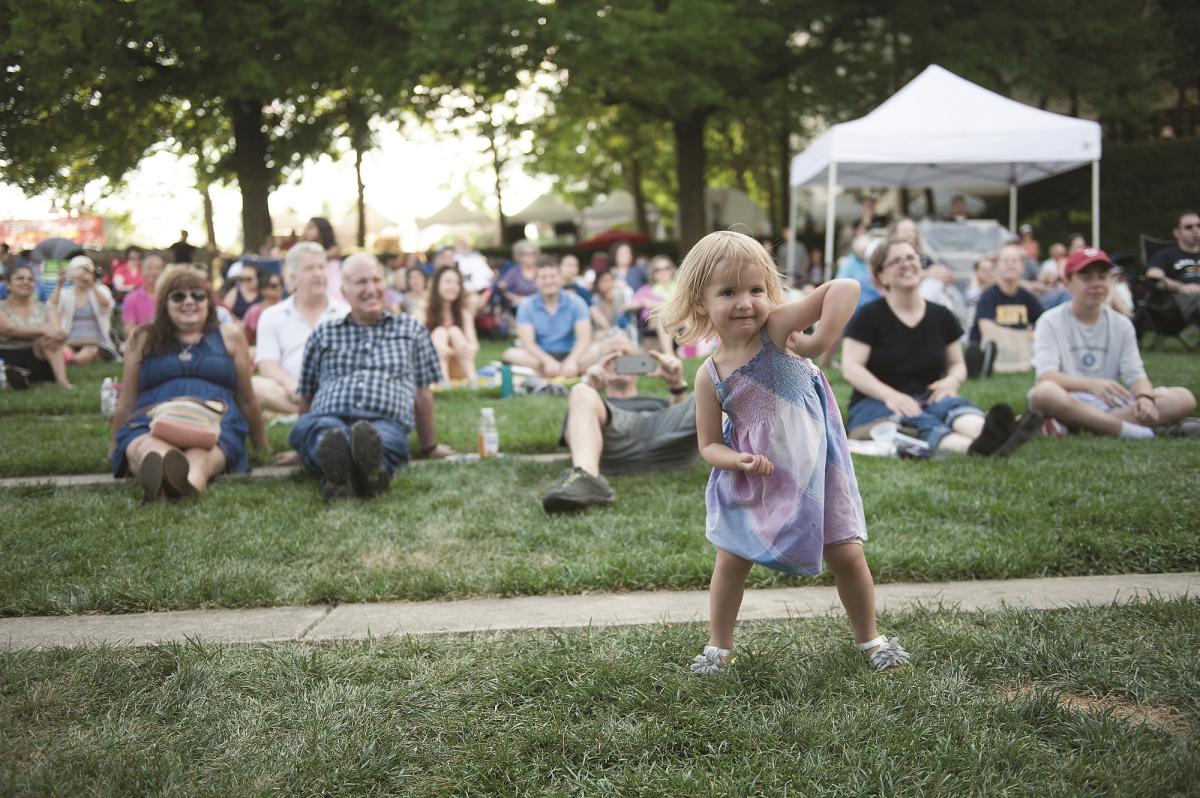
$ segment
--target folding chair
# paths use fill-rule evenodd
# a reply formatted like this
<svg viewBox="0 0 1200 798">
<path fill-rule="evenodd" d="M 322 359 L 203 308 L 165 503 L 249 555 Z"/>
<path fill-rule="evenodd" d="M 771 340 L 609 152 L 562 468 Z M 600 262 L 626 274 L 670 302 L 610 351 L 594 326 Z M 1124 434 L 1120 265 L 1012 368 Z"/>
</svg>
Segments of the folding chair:
<svg viewBox="0 0 1200 798">
<path fill-rule="evenodd" d="M 1141 257 L 1140 270 L 1136 277 L 1128 275 L 1135 306 L 1134 322 L 1139 344 L 1143 335 L 1150 331 L 1156 335 L 1147 349 L 1156 351 L 1168 337 L 1175 339 L 1189 352 L 1195 348 L 1182 336 L 1191 324 L 1184 316 L 1169 289 L 1162 282 L 1146 278 L 1145 273 L 1154 254 L 1175 242 L 1142 234 L 1138 236 Z"/>
</svg>

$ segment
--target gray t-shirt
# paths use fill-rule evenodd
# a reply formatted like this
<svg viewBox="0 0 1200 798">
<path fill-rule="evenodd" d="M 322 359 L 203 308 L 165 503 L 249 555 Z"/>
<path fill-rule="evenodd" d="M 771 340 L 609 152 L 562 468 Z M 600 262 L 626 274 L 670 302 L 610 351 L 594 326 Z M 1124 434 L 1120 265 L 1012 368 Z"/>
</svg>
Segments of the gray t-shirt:
<svg viewBox="0 0 1200 798">
<path fill-rule="evenodd" d="M 1146 372 L 1138 349 L 1134 327 L 1130 320 L 1107 306 L 1102 307 L 1100 317 L 1094 325 L 1083 324 L 1074 314 L 1071 303 L 1064 303 L 1044 313 L 1038 321 L 1033 343 L 1033 365 L 1038 376 L 1050 371 L 1057 371 L 1070 376 L 1092 378 L 1115 379 L 1127 386 L 1137 379 L 1146 378 Z"/>
</svg>

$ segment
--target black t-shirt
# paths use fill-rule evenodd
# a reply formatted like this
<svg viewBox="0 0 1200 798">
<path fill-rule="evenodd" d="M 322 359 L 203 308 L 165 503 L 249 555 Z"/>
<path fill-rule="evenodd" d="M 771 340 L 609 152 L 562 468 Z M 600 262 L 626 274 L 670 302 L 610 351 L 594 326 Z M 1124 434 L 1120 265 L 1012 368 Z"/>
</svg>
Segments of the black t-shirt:
<svg viewBox="0 0 1200 798">
<path fill-rule="evenodd" d="M 873 375 L 890 387 L 910 395 L 922 394 L 928 390 L 928 385 L 944 376 L 946 371 L 946 346 L 962 338 L 963 329 L 950 310 L 936 303 L 926 302 L 925 314 L 915 327 L 910 328 L 897 318 L 885 299 L 880 299 L 859 308 L 846 327 L 845 336 L 869 345 L 871 349 L 866 366 Z M 866 396 L 855 389 L 851 398 L 852 405 Z"/>
<path fill-rule="evenodd" d="M 1150 266 L 1162 269 L 1167 277 L 1180 283 L 1200 283 L 1200 253 L 1189 253 L 1176 246 L 1169 246 L 1155 253 L 1150 260 Z"/>
<path fill-rule="evenodd" d="M 982 291 L 976 307 L 975 321 L 970 332 L 970 342 L 978 343 L 981 339 L 978 323 L 981 319 L 991 320 L 1000 326 L 1017 329 L 1031 328 L 1044 310 L 1040 300 L 1027 290 L 1018 287 L 1015 296 L 1010 296 L 1003 293 L 997 283 Z"/>
</svg>

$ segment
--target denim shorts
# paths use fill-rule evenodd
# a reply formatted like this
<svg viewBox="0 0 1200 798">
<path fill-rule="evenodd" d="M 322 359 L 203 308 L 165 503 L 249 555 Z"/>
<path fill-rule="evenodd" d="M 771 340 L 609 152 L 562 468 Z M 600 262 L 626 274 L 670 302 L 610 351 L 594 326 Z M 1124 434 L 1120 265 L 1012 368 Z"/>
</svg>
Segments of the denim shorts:
<svg viewBox="0 0 1200 798">
<path fill-rule="evenodd" d="M 868 397 L 862 397 L 851 405 L 848 412 L 847 429 L 853 430 L 876 421 L 891 420 L 916 429 L 918 437 L 928 443 L 930 449 L 935 451 L 943 438 L 952 431 L 951 427 L 955 420 L 966 415 L 984 415 L 983 411 L 962 397 L 952 396 L 931 404 L 927 402 L 929 392 L 913 394 L 912 398 L 921 406 L 923 411 L 920 415 L 911 417 L 898 417 L 881 401 Z"/>
</svg>

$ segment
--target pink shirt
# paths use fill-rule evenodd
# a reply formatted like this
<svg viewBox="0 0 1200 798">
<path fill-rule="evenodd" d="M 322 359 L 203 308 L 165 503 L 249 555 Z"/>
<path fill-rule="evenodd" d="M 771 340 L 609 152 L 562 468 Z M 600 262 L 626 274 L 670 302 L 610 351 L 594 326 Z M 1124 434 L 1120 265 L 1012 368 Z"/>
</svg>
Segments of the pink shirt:
<svg viewBox="0 0 1200 798">
<path fill-rule="evenodd" d="M 152 321 L 155 315 L 155 297 L 145 291 L 144 286 L 140 286 L 125 297 L 122 303 L 122 320 L 125 327 L 129 328 L 136 325 Z"/>
</svg>

